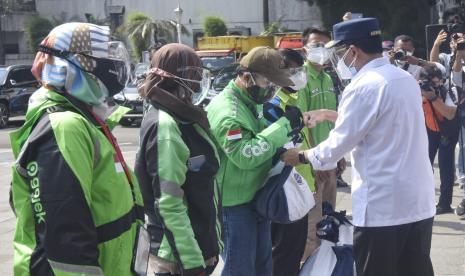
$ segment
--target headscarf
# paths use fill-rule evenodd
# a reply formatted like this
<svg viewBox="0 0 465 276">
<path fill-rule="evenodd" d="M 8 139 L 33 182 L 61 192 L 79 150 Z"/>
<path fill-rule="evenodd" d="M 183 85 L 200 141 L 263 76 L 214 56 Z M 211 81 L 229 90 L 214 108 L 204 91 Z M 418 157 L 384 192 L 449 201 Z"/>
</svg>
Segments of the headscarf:
<svg viewBox="0 0 465 276">
<path fill-rule="evenodd" d="M 60 92 L 65 92 L 78 99 L 92 106 L 97 106 L 102 103 L 102 99 L 108 95 L 106 88 L 96 77 L 84 72 L 66 60 L 39 51 L 36 55 L 32 68 L 32 73 L 42 84 Z M 90 55 L 108 56 L 108 49 L 104 49 L 97 47 L 102 43 L 109 42 L 110 38 L 110 31 L 108 26 L 102 26 L 86 23 L 65 23 L 54 28 L 40 44 L 59 50 L 74 52 L 84 52 Z M 92 59 L 81 55 L 76 55 L 70 58 L 75 64 L 86 70 L 92 70 L 94 66 Z"/>
<path fill-rule="evenodd" d="M 203 109 L 192 104 L 191 100 L 191 96 L 186 89 L 178 89 L 178 83 L 171 77 L 167 76 L 164 72 L 186 79 L 191 79 L 195 77 L 191 75 L 189 70 L 182 70 L 185 68 L 201 68 L 201 61 L 193 49 L 185 45 L 176 43 L 166 45 L 161 48 L 152 56 L 151 63 L 152 68 L 145 81 L 139 88 L 139 92 L 143 97 L 152 101 L 173 115 L 184 121 L 197 123 L 207 130 L 209 129 L 208 119 L 206 113 Z M 185 84 L 192 85 L 190 82 Z"/>
</svg>

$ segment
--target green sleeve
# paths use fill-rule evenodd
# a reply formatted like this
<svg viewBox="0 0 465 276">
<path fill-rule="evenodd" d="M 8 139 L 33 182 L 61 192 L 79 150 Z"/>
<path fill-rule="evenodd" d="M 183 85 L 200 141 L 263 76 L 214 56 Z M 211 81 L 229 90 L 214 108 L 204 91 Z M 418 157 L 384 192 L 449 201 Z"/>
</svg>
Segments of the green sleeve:
<svg viewBox="0 0 465 276">
<path fill-rule="evenodd" d="M 243 127 L 237 120 L 230 118 L 227 119 L 216 127 L 212 131 L 219 145 L 226 155 L 228 159 L 232 161 L 238 168 L 245 169 L 250 169 L 255 168 L 268 161 L 273 157 L 277 149 L 289 141 L 288 133 L 290 132 L 290 125 L 288 119 L 282 117 L 257 134 Z M 232 135 L 234 133 L 241 133 L 239 134 Z"/>
<path fill-rule="evenodd" d="M 158 203 L 159 211 L 165 227 L 165 236 L 171 248 L 171 253 L 163 247 L 160 248 L 159 255 L 161 257 L 169 258 L 168 256 L 175 252 L 175 257 L 182 267 L 183 271 L 204 267 L 204 262 L 202 253 L 197 242 L 188 216 L 187 209 L 184 199 L 184 192 L 182 188 L 186 178 L 187 166 L 186 166 L 189 155 L 189 150 L 179 137 L 179 139 L 158 139 L 158 168 L 161 196 Z"/>
</svg>

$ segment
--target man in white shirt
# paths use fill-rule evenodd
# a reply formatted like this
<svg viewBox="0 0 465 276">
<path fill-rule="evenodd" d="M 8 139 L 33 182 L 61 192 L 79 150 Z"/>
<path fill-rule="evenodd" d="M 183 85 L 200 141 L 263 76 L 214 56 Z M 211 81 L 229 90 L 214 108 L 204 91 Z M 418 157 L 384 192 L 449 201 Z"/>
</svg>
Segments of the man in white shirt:
<svg viewBox="0 0 465 276">
<path fill-rule="evenodd" d="M 388 60 L 382 57 L 381 39 L 378 20 L 374 18 L 364 18 L 339 23 L 333 26 L 334 40 L 326 46 L 333 48 L 335 68 L 341 78 L 352 78 L 351 82 L 343 92 L 335 126 L 328 138 L 316 147 L 304 152 L 291 151 L 281 156 L 287 164 L 310 162 L 315 169 L 321 170 L 333 168 L 335 163 L 350 151 L 353 165 L 352 195 L 354 234 L 354 255 L 358 276 L 394 276 L 398 275 L 421 276 L 434 275 L 430 257 L 430 253 L 433 219 L 435 212 L 435 195 L 432 169 L 428 156 L 428 144 L 420 89 L 416 81 L 406 72 L 390 64 Z M 310 127 L 327 116 L 319 116 L 318 111 L 303 114 Z"/>
<path fill-rule="evenodd" d="M 433 63 L 414 56 L 415 49 L 414 44 L 412 37 L 405 35 L 400 35 L 395 38 L 394 43 L 394 49 L 389 52 L 389 58 L 391 63 L 404 70 L 408 72 L 417 80 L 419 79 L 421 69 L 434 66 Z"/>
</svg>

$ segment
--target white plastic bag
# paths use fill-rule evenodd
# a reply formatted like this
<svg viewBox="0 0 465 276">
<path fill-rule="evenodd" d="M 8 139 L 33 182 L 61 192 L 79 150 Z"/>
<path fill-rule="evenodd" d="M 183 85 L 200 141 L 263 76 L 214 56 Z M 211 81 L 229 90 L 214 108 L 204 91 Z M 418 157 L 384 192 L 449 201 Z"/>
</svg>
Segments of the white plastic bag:
<svg viewBox="0 0 465 276">
<path fill-rule="evenodd" d="M 332 250 L 332 246 L 334 246 L 334 243 L 324 240 L 322 240 L 319 248 L 309 258 L 304 264 L 299 273 L 299 276 L 330 276 L 336 264 L 337 260 L 336 256 Z"/>
<path fill-rule="evenodd" d="M 337 244 L 338 245 L 353 245 L 353 230 L 354 230 L 353 226 L 347 223 L 344 223 L 339 226 L 339 240 Z"/>
</svg>

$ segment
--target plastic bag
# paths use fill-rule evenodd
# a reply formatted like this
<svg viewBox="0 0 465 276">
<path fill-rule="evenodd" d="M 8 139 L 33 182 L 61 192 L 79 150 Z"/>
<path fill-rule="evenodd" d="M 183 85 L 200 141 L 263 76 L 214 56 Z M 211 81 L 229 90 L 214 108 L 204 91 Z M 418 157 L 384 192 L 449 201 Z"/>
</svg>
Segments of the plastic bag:
<svg viewBox="0 0 465 276">
<path fill-rule="evenodd" d="M 299 276 L 330 276 L 335 268 L 337 262 L 337 258 L 332 248 L 335 244 L 325 240 L 322 240 L 320 247 L 313 253 L 313 255 L 308 258 L 302 267 L 299 273 Z"/>
</svg>

